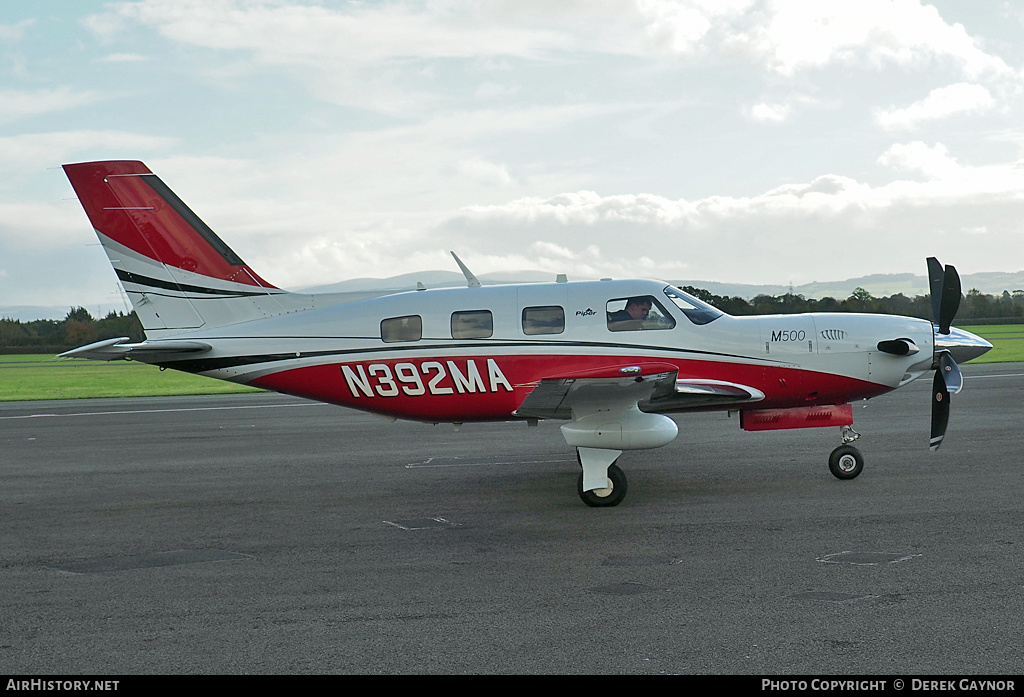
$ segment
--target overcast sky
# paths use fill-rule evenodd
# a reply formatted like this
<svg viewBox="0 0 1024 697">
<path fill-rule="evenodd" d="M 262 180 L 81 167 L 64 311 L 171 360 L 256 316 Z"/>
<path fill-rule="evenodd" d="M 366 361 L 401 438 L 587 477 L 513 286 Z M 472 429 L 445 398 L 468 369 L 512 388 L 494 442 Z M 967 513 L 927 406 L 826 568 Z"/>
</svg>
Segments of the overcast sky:
<svg viewBox="0 0 1024 697">
<path fill-rule="evenodd" d="M 447 252 L 453 248 L 476 274 L 530 268 L 579 277 L 626 276 L 784 284 L 843 279 L 873 273 L 924 273 L 924 257 L 934 255 L 967 273 L 1024 269 L 1024 4 L 902 0 L 688 0 L 555 0 L 362 2 L 262 0 L 51 0 L 0 4 L 0 306 L 114 303 L 117 283 L 59 164 L 100 159 L 142 159 L 265 279 L 286 288 L 455 267 Z"/>
</svg>

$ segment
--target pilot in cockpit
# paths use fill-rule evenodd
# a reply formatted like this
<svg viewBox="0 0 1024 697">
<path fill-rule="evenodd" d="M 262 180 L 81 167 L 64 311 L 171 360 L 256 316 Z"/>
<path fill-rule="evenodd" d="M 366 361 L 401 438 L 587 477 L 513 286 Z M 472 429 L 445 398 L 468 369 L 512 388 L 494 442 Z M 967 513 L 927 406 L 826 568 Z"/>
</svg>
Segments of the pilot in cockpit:
<svg viewBox="0 0 1024 697">
<path fill-rule="evenodd" d="M 615 331 L 635 329 L 641 329 L 651 310 L 652 303 L 649 297 L 632 297 L 627 300 L 624 309 L 608 313 L 608 328 Z"/>
</svg>

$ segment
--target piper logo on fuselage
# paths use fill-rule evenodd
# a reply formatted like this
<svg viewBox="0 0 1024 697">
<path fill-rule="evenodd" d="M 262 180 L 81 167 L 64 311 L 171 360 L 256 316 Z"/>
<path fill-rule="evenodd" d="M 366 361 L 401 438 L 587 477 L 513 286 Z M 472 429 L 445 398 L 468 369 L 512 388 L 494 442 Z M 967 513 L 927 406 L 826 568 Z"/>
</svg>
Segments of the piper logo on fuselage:
<svg viewBox="0 0 1024 697">
<path fill-rule="evenodd" d="M 486 382 L 474 359 L 468 359 L 462 369 L 455 361 L 449 360 L 444 363 L 436 360 L 421 361 L 420 363 L 402 362 L 391 365 L 384 363 L 341 365 L 341 371 L 353 397 L 395 397 L 402 394 L 412 397 L 428 394 L 441 395 L 493 392 L 498 392 L 500 387 L 510 393 L 514 390 L 494 359 L 486 359 Z"/>
</svg>

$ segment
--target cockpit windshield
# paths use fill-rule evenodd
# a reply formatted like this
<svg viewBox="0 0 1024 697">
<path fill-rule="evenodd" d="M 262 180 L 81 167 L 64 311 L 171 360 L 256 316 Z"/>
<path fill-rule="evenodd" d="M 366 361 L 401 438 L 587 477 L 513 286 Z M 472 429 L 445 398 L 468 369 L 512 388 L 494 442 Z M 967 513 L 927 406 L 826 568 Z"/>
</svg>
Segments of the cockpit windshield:
<svg viewBox="0 0 1024 697">
<path fill-rule="evenodd" d="M 672 286 L 667 286 L 663 291 L 694 325 L 708 324 L 724 314 L 722 311 Z"/>
</svg>

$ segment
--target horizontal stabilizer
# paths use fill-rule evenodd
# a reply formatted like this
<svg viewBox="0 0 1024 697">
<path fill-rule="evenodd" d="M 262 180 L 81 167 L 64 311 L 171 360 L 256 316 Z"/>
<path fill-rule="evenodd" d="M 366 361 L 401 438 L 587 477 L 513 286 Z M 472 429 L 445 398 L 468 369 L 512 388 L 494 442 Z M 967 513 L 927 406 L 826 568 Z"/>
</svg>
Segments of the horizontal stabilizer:
<svg viewBox="0 0 1024 697">
<path fill-rule="evenodd" d="M 129 337 L 120 337 L 100 341 L 59 354 L 60 358 L 82 358 L 107 361 L 120 359 L 129 360 L 137 358 L 141 360 L 149 357 L 176 354 L 189 354 L 206 352 L 212 348 L 209 344 L 197 341 L 181 340 L 170 340 L 148 341 L 137 343 L 123 343 L 129 341 Z"/>
</svg>

